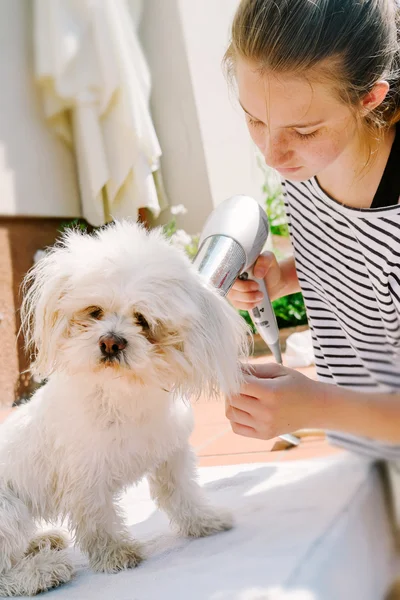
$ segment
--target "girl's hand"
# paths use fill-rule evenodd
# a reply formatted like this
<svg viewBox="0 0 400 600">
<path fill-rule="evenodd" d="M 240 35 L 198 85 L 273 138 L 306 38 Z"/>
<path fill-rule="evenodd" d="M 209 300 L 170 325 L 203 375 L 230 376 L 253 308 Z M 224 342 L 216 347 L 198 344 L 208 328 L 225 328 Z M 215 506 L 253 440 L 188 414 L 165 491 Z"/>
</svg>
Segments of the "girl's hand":
<svg viewBox="0 0 400 600">
<path fill-rule="evenodd" d="M 321 403 L 323 406 L 324 392 L 324 385 L 301 374 L 296 371 L 273 363 L 251 366 L 251 374 L 245 376 L 245 382 L 242 386 L 240 394 L 226 399 L 226 415 L 231 423 L 232 430 L 239 435 L 267 440 L 283 434 L 306 428 L 320 427 Z"/>
<path fill-rule="evenodd" d="M 281 296 L 280 291 L 284 288 L 284 284 L 280 267 L 273 252 L 265 252 L 259 256 L 254 267 L 254 274 L 257 278 L 265 280 L 268 293 L 272 300 Z M 261 302 L 263 295 L 259 288 L 258 283 L 250 280 L 244 281 L 237 279 L 227 296 L 230 302 L 235 308 L 248 311 L 255 307 Z"/>
</svg>

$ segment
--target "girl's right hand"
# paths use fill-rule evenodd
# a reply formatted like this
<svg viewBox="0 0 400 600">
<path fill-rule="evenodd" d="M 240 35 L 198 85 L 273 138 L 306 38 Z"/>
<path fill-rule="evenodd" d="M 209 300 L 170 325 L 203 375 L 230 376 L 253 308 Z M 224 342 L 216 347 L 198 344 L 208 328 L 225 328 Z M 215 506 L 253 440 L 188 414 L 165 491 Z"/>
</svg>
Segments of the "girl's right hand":
<svg viewBox="0 0 400 600">
<path fill-rule="evenodd" d="M 257 278 L 265 280 L 268 293 L 271 300 L 278 298 L 282 295 L 281 291 L 284 287 L 281 269 L 274 254 L 268 251 L 260 255 L 254 266 L 254 274 Z M 248 311 L 257 306 L 263 298 L 263 294 L 259 289 L 259 284 L 251 280 L 246 281 L 237 279 L 231 289 L 227 296 L 231 304 L 237 309 Z"/>
</svg>

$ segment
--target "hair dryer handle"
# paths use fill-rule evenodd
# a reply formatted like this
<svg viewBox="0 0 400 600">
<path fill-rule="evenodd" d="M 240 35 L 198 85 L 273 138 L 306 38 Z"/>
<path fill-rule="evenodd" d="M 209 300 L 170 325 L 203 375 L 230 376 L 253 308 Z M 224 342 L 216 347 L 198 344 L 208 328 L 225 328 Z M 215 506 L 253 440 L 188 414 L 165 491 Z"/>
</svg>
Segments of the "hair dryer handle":
<svg viewBox="0 0 400 600">
<path fill-rule="evenodd" d="M 274 311 L 267 290 L 264 279 L 256 278 L 253 273 L 253 266 L 247 272 L 242 274 L 240 279 L 248 279 L 256 281 L 259 285 L 260 290 L 263 295 L 263 300 L 254 308 L 249 311 L 253 322 L 256 327 L 258 332 L 272 352 L 277 362 L 282 364 L 282 358 L 279 340 L 279 331 Z"/>
<path fill-rule="evenodd" d="M 264 279 L 256 278 L 253 273 L 253 266 L 248 271 L 244 272 L 240 275 L 240 279 L 250 279 L 255 281 L 259 284 L 260 290 L 263 294 L 263 301 L 254 308 L 250 310 L 250 315 L 259 333 L 272 352 L 277 363 L 282 364 L 282 358 L 279 340 L 279 331 L 276 319 L 265 283 Z M 295 447 L 300 445 L 301 439 L 292 434 L 285 434 L 278 437 Z"/>
<path fill-rule="evenodd" d="M 256 278 L 253 273 L 253 266 L 249 270 L 241 274 L 240 279 L 250 279 L 255 281 L 259 284 L 260 290 L 263 294 L 263 301 L 250 311 L 251 317 L 259 333 L 272 352 L 277 363 L 282 364 L 282 358 L 279 340 L 279 331 L 276 319 L 265 283 L 264 279 Z M 283 440 L 293 446 L 299 446 L 302 439 L 292 434 L 286 434 L 278 436 Z"/>
</svg>

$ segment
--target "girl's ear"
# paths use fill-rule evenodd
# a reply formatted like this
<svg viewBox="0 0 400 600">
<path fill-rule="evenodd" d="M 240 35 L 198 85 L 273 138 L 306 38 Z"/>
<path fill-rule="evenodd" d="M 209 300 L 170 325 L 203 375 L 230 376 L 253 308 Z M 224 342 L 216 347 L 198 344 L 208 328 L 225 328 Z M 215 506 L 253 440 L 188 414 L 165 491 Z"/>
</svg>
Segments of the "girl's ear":
<svg viewBox="0 0 400 600">
<path fill-rule="evenodd" d="M 388 93 L 390 88 L 389 83 L 384 80 L 376 82 L 372 89 L 365 95 L 361 102 L 362 112 L 363 110 L 363 116 L 365 116 L 376 108 L 382 104 Z"/>
</svg>

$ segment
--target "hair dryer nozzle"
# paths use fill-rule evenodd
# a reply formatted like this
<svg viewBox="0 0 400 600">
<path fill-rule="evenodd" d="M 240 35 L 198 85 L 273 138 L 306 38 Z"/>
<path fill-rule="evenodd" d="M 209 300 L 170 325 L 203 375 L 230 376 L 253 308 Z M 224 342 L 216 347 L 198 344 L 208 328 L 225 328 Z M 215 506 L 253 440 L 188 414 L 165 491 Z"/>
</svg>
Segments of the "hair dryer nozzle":
<svg viewBox="0 0 400 600">
<path fill-rule="evenodd" d="M 224 236 L 236 242 L 243 249 L 245 262 L 243 269 L 249 269 L 261 253 L 267 240 L 269 231 L 268 220 L 265 211 L 254 198 L 243 195 L 238 195 L 230 198 L 219 204 L 209 216 L 202 231 L 200 239 L 200 248 L 207 238 Z"/>
<path fill-rule="evenodd" d="M 246 256 L 242 247 L 234 239 L 221 235 L 206 238 L 201 246 L 193 262 L 197 267 L 199 271 L 206 279 L 210 283 L 222 292 L 224 296 L 228 293 L 237 278 L 238 274 L 244 268 L 246 260 Z"/>
</svg>

